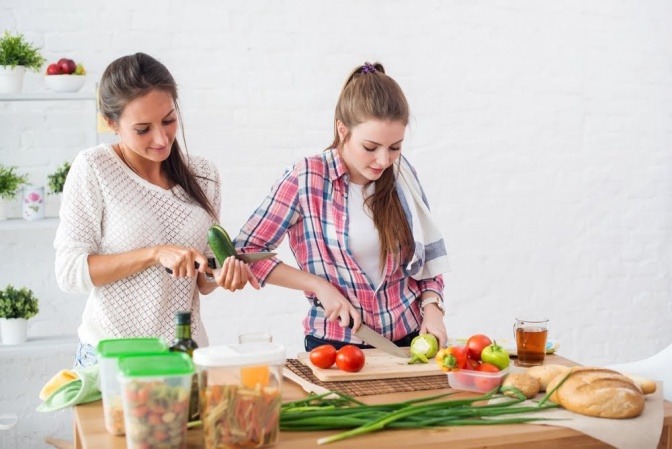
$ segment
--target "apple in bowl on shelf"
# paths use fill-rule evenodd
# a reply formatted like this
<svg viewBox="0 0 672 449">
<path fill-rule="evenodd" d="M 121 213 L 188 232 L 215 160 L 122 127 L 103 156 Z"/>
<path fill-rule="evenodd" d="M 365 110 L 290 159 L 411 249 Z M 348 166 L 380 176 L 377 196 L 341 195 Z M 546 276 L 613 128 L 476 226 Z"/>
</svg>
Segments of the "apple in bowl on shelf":
<svg viewBox="0 0 672 449">
<path fill-rule="evenodd" d="M 77 63 L 73 60 L 68 58 L 61 58 L 58 62 L 49 64 L 46 70 L 45 80 L 50 90 L 57 92 L 76 92 L 80 90 L 84 84 L 86 77 L 86 71 L 82 63 Z"/>
</svg>

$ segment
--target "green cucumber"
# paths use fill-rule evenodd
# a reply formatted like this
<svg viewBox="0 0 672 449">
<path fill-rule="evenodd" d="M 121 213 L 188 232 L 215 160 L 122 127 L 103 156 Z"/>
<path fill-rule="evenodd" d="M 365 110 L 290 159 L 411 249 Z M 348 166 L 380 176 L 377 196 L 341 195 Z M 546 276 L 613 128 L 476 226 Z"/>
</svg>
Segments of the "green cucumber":
<svg viewBox="0 0 672 449">
<path fill-rule="evenodd" d="M 226 258 L 236 255 L 236 250 L 227 232 L 220 225 L 216 224 L 210 227 L 208 231 L 208 243 L 213 252 L 218 263 L 221 266 Z"/>
</svg>

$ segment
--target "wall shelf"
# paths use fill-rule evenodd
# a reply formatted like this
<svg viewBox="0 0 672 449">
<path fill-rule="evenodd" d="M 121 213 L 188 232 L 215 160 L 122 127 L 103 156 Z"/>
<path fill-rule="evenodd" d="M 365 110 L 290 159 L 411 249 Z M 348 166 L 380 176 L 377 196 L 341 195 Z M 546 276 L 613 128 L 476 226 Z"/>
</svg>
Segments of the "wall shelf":
<svg viewBox="0 0 672 449">
<path fill-rule="evenodd" d="M 10 94 L 0 94 L 0 101 L 62 101 L 66 100 L 79 101 L 84 101 L 86 100 L 95 101 L 96 97 L 93 92 L 82 91 L 70 93 L 60 93 L 49 91 L 41 91 L 39 92 L 20 93 Z"/>
<path fill-rule="evenodd" d="M 0 221 L 0 232 L 5 231 L 26 230 L 49 229 L 55 229 L 58 225 L 60 221 L 58 217 L 49 217 L 46 218 L 30 221 L 25 220 L 21 218 L 13 218 L 2 221 Z"/>
</svg>

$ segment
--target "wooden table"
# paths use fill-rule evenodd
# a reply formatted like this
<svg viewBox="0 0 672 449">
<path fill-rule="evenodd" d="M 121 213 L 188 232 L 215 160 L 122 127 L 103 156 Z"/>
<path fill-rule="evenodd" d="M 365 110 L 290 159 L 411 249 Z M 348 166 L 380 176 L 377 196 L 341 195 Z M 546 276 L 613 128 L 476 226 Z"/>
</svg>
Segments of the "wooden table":
<svg viewBox="0 0 672 449">
<path fill-rule="evenodd" d="M 334 449 L 359 447 L 366 448 L 427 448 L 454 449 L 490 447 L 495 448 L 508 448 L 533 447 L 537 449 L 576 448 L 588 449 L 610 447 L 602 442 L 579 432 L 567 428 L 530 424 L 517 424 L 513 425 L 450 427 L 419 430 L 386 430 L 323 446 Z M 125 437 L 116 437 L 109 434 L 105 428 L 101 401 L 74 407 L 74 421 L 75 449 L 126 449 Z M 335 432 L 281 432 L 279 441 L 275 448 L 282 449 L 294 449 L 317 448 L 316 439 Z M 443 390 L 429 390 L 418 392 L 409 392 L 362 397 L 358 398 L 368 404 L 402 401 L 417 397 L 446 392 Z M 672 403 L 664 401 L 664 418 L 663 429 L 658 449 L 672 449 Z M 291 381 L 285 381 L 283 385 L 283 395 L 286 400 L 298 399 L 305 396 L 303 390 Z M 200 429 L 188 430 L 188 449 L 203 448 Z M 575 364 L 556 355 L 547 357 L 546 363 L 559 363 L 569 365 Z"/>
</svg>

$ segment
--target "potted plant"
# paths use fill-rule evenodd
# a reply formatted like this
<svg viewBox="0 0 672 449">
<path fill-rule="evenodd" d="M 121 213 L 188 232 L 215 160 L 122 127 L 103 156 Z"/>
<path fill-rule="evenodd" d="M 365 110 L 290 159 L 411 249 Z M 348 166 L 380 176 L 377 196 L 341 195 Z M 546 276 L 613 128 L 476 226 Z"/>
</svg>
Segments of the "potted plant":
<svg viewBox="0 0 672 449">
<path fill-rule="evenodd" d="M 27 69 L 37 72 L 40 70 L 45 61 L 40 52 L 38 47 L 26 41 L 22 34 L 12 35 L 6 30 L 0 40 L 0 93 L 16 93 L 21 91 L 23 82 L 24 75 Z"/>
<path fill-rule="evenodd" d="M 37 314 L 39 310 L 38 300 L 30 289 L 24 287 L 18 290 L 9 284 L 4 291 L 0 291 L 0 329 L 3 344 L 17 344 L 27 342 L 27 320 Z"/>
<path fill-rule="evenodd" d="M 62 194 L 65 181 L 71 165 L 66 161 L 52 173 L 47 175 L 48 181 L 47 185 L 50 197 L 47 201 L 46 206 L 46 215 L 57 217 L 60 207 L 60 201 Z"/>
<path fill-rule="evenodd" d="M 22 174 L 20 175 L 15 172 L 16 167 L 7 167 L 0 164 L 0 220 L 5 220 L 7 217 L 7 203 L 16 197 L 20 188 L 27 183 L 27 174 Z"/>
</svg>

